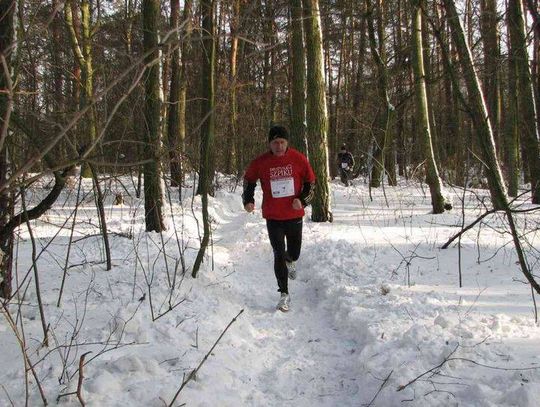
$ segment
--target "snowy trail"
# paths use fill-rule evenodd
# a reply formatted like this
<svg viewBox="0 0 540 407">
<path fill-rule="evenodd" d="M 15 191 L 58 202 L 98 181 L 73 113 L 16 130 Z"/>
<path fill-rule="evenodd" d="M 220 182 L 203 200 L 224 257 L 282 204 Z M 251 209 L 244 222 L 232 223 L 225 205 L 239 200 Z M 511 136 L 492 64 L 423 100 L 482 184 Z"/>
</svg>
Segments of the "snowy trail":
<svg viewBox="0 0 540 407">
<path fill-rule="evenodd" d="M 320 280 L 310 274 L 313 266 L 307 259 L 320 250 L 316 243 L 309 240 L 311 233 L 309 224 L 304 225 L 305 238 L 301 257 L 298 263 L 298 280 L 289 282 L 291 297 L 291 311 L 283 313 L 274 309 L 279 296 L 273 270 L 273 260 L 271 248 L 267 238 L 266 226 L 259 213 L 250 215 L 240 212 L 218 231 L 219 246 L 228 251 L 236 272 L 230 278 L 230 288 L 225 296 L 230 302 L 227 307 L 244 307 L 245 311 L 238 323 L 241 337 L 246 344 L 241 356 L 244 365 L 250 369 L 241 373 L 250 378 L 246 392 L 257 393 L 261 398 L 257 400 L 253 394 L 245 398 L 255 405 L 280 406 L 284 405 L 317 406 L 354 405 L 358 398 L 358 367 L 349 356 L 356 352 L 360 344 L 341 334 L 334 318 L 320 301 L 325 292 Z M 321 263 L 317 267 L 329 269 L 329 263 Z"/>
</svg>

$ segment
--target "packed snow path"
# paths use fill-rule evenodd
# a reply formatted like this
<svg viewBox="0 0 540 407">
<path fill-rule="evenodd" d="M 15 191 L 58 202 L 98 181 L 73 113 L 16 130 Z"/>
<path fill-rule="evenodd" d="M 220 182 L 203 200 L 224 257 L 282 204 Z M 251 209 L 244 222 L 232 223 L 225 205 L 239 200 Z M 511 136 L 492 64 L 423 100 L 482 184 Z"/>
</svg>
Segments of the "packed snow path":
<svg viewBox="0 0 540 407">
<path fill-rule="evenodd" d="M 333 263 L 315 242 L 306 239 L 298 266 L 298 279 L 288 283 L 291 296 L 291 311 L 284 313 L 277 311 L 275 307 L 279 296 L 273 270 L 273 256 L 267 237 L 266 226 L 259 213 L 252 214 L 240 213 L 221 229 L 215 237 L 218 246 L 230 256 L 230 263 L 234 271 L 227 279 L 230 283 L 226 292 L 219 295 L 223 302 L 228 301 L 227 308 L 242 307 L 245 311 L 235 329 L 239 342 L 244 344 L 239 350 L 237 365 L 240 369 L 229 372 L 231 376 L 239 375 L 233 393 L 246 394 L 244 401 L 251 405 L 292 405 L 319 406 L 353 405 L 358 401 L 360 368 L 350 357 L 361 345 L 341 330 L 332 311 L 326 308 L 322 300 L 326 294 L 323 280 L 317 280 L 316 270 L 334 274 L 340 262 Z"/>
</svg>

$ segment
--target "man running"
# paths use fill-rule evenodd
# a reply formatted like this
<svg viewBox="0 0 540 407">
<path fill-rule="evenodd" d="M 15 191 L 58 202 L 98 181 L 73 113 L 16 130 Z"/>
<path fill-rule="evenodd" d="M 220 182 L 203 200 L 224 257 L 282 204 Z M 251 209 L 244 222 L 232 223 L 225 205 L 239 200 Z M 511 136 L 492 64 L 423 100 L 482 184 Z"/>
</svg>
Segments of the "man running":
<svg viewBox="0 0 540 407">
<path fill-rule="evenodd" d="M 269 238 L 274 254 L 274 270 L 278 286 L 278 291 L 282 294 L 276 308 L 284 312 L 289 311 L 289 303 L 288 278 L 295 279 L 296 275 L 295 261 L 299 258 L 301 248 L 304 208 L 312 201 L 315 178 L 314 172 L 305 155 L 288 146 L 288 133 L 286 128 L 281 126 L 272 126 L 269 132 L 268 139 L 270 151 L 259 156 L 250 163 L 244 175 L 244 184 L 242 197 L 245 210 L 251 213 L 254 209 L 254 193 L 257 181 L 260 180 L 263 193 L 262 210 L 262 215 L 266 220 Z"/>
<path fill-rule="evenodd" d="M 341 182 L 346 186 L 349 186 L 349 178 L 352 172 L 354 165 L 354 159 L 351 153 L 347 149 L 346 145 L 343 144 L 339 153 L 338 154 L 338 168 L 340 175 Z"/>
</svg>

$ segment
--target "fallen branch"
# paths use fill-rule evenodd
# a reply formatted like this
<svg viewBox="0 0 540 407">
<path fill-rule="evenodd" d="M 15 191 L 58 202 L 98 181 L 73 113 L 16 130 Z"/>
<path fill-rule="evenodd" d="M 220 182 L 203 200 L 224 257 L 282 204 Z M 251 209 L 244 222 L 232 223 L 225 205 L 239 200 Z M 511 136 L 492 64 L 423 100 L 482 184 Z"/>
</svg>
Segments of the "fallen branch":
<svg viewBox="0 0 540 407">
<path fill-rule="evenodd" d="M 452 242 L 456 239 L 461 236 L 466 232 L 471 229 L 482 220 L 489 215 L 494 213 L 498 211 L 497 209 L 490 209 L 483 214 L 479 217 L 473 222 L 467 226 L 461 229 L 461 231 L 456 234 L 445 243 L 441 248 L 442 249 L 447 249 Z"/>
<path fill-rule="evenodd" d="M 438 365 L 434 367 L 423 373 L 407 383 L 407 384 L 399 386 L 397 389 L 398 392 L 403 390 L 410 385 L 414 383 L 421 378 L 426 375 L 440 368 L 441 367 L 450 360 L 451 356 L 456 352 L 459 347 L 459 343 L 450 354 L 444 358 L 442 362 Z"/>
<path fill-rule="evenodd" d="M 517 214 L 522 214 L 536 211 L 540 210 L 540 206 L 537 206 L 525 209 L 511 209 L 510 206 L 514 203 L 520 198 L 532 190 L 528 190 L 515 197 L 509 202 L 507 210 L 497 209 L 494 208 L 487 210 L 478 218 L 473 222 L 466 227 L 462 226 L 462 230 L 447 241 L 440 249 L 445 249 L 456 239 L 472 228 L 487 216 L 494 213 L 499 212 L 505 211 L 506 213 Z"/>
<path fill-rule="evenodd" d="M 458 349 L 461 346 L 458 344 L 450 354 L 444 358 L 444 359 L 441 363 L 418 376 L 406 384 L 398 387 L 397 390 L 398 392 L 403 390 L 410 385 L 414 383 L 426 375 L 435 371 L 441 367 L 448 362 L 453 361 L 457 361 L 466 362 L 482 367 L 495 370 L 510 371 L 523 371 L 536 370 L 540 369 L 540 366 L 527 367 L 517 368 L 507 368 L 483 364 L 470 359 L 459 357 L 451 357 Z"/>
<path fill-rule="evenodd" d="M 196 377 L 197 373 L 219 342 L 230 327 L 244 311 L 244 309 L 242 309 L 230 322 L 204 357 L 198 366 L 184 379 L 180 387 L 174 396 L 168 407 L 172 407 L 180 393 L 187 384 L 189 382 Z"/>
</svg>

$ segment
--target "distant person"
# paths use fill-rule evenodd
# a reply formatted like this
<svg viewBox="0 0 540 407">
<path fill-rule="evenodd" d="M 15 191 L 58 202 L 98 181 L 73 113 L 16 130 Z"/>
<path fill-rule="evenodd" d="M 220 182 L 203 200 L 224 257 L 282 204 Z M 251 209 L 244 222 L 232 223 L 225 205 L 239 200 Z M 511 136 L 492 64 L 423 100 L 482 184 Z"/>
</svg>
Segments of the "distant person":
<svg viewBox="0 0 540 407">
<path fill-rule="evenodd" d="M 262 215 L 266 220 L 269 238 L 274 254 L 274 270 L 280 294 L 277 309 L 285 312 L 289 310 L 290 300 L 288 286 L 288 278 L 294 280 L 296 276 L 296 268 L 295 261 L 299 258 L 302 240 L 302 232 L 304 209 L 311 201 L 313 196 L 315 177 L 313 170 L 304 154 L 288 146 L 288 133 L 285 127 L 279 126 L 272 126 L 268 134 L 269 151 L 259 156 L 250 163 L 244 175 L 244 184 L 242 197 L 244 207 L 247 212 L 252 212 L 255 208 L 254 193 L 257 181 L 260 180 L 263 195 L 262 206 Z"/>
<path fill-rule="evenodd" d="M 338 168 L 340 176 L 341 181 L 345 186 L 349 186 L 349 180 L 351 176 L 354 165 L 354 159 L 351 153 L 347 149 L 346 145 L 343 144 L 339 153 L 338 154 Z"/>
</svg>

